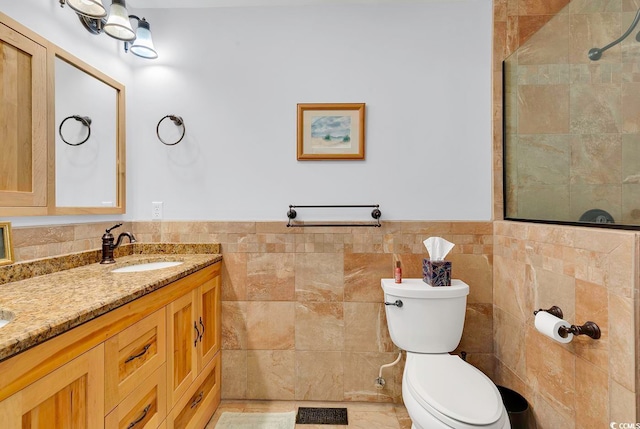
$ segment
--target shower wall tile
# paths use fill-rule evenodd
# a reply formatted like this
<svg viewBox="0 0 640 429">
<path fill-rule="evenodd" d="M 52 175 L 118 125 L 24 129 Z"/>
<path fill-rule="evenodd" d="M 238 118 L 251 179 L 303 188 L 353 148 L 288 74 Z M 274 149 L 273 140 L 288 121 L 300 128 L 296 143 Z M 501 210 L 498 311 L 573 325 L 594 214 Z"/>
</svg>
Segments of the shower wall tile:
<svg viewBox="0 0 640 429">
<path fill-rule="evenodd" d="M 571 153 L 570 184 L 590 184 L 594 185 L 603 184 L 620 184 L 622 164 L 622 134 L 584 134 L 571 136 L 570 155 Z"/>
<path fill-rule="evenodd" d="M 561 11 L 569 2 L 569 0 L 518 0 L 518 11 L 519 15 L 554 15 Z"/>
<path fill-rule="evenodd" d="M 591 134 L 620 133 L 622 130 L 622 97 L 620 85 L 614 84 L 592 84 L 588 85 L 580 84 L 575 84 L 570 87 L 571 114 L 570 121 L 570 132 L 573 134 Z"/>
<path fill-rule="evenodd" d="M 640 83 L 625 83 L 622 84 L 622 107 L 623 133 L 640 133 Z"/>
<path fill-rule="evenodd" d="M 518 130 L 520 134 L 559 134 L 568 133 L 569 129 L 569 85 L 528 85 L 519 87 L 518 96 Z"/>
<path fill-rule="evenodd" d="M 519 186 L 540 185 L 559 185 L 566 184 L 569 180 L 571 155 L 570 144 L 570 139 L 568 135 L 555 135 L 538 134 L 534 135 L 520 135 L 518 140 L 517 157 L 518 161 L 517 168 Z"/>
<path fill-rule="evenodd" d="M 568 183 L 563 185 L 550 185 L 518 186 L 518 208 L 517 217 L 528 219 L 547 219 L 553 215 L 553 219 L 571 221 L 570 206 L 570 188 Z"/>
<path fill-rule="evenodd" d="M 591 14 L 601 12 L 622 12 L 622 0 L 572 0 L 569 4 L 568 12 L 572 14 Z"/>
<path fill-rule="evenodd" d="M 621 207 L 622 199 L 622 185 L 575 185 L 571 187 L 571 207 L 570 218 L 576 222 L 581 216 L 591 209 L 599 209 L 607 211 L 618 224 L 621 217 L 622 211 Z"/>
<path fill-rule="evenodd" d="M 627 184 L 623 183 L 622 188 L 622 222 L 626 224 L 640 225 L 640 183 Z"/>
</svg>

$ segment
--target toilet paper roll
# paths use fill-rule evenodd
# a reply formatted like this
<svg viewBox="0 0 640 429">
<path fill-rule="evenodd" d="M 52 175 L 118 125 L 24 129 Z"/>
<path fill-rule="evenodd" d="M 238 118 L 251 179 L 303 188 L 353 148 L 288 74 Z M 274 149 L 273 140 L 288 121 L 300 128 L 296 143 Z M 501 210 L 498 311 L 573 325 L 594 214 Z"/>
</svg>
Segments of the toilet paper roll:
<svg viewBox="0 0 640 429">
<path fill-rule="evenodd" d="M 561 343 L 565 344 L 571 342 L 573 338 L 573 334 L 569 333 L 566 338 L 561 337 L 557 330 L 562 326 L 570 327 L 569 323 L 562 319 L 558 318 L 551 314 L 544 311 L 539 311 L 535 317 L 535 326 L 538 331 L 547 336 Z"/>
</svg>

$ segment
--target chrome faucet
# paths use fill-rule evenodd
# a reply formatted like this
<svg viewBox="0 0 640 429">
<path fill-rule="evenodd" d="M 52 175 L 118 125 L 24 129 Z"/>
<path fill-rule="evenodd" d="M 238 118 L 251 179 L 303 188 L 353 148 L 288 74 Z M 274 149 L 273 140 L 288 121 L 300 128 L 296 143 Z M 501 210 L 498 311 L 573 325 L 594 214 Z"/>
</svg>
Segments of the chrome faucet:
<svg viewBox="0 0 640 429">
<path fill-rule="evenodd" d="M 106 229 L 105 233 L 102 237 L 102 259 L 100 264 L 108 264 L 115 263 L 115 260 L 113 256 L 114 249 L 120 246 L 124 237 L 127 237 L 132 244 L 136 242 L 135 238 L 133 234 L 128 232 L 124 232 L 119 235 L 114 245 L 114 237 L 111 231 L 123 225 L 119 223 L 108 229 Z"/>
</svg>

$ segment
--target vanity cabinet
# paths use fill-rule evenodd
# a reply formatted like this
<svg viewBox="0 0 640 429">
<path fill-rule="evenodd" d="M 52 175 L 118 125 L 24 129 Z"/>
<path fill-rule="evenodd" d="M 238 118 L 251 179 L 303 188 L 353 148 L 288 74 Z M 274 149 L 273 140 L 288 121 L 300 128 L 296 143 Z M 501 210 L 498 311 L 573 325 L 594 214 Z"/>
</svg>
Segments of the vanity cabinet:
<svg viewBox="0 0 640 429">
<path fill-rule="evenodd" d="M 80 429 L 105 428 L 204 428 L 220 402 L 220 261 L 62 334 L 7 360 L 0 362 L 0 428 L 69 428 Z"/>
<path fill-rule="evenodd" d="M 220 276 L 206 281 L 201 285 L 173 302 L 167 307 L 170 357 L 168 367 L 168 378 L 171 404 L 174 405 L 187 390 L 220 348 L 220 323 L 216 323 L 220 310 Z"/>
<path fill-rule="evenodd" d="M 79 356 L 11 396 L 0 403 L 0 427 L 5 428 L 37 429 L 58 428 L 85 428 L 90 429 L 103 427 L 104 403 L 104 377 L 103 366 L 104 356 L 103 345 L 101 344 Z"/>
<path fill-rule="evenodd" d="M 31 34 L 16 23 L 9 27 L 1 22 L 9 19 L 0 19 L 0 106 L 0 153 L 0 207 L 2 213 L 8 215 L 37 214 L 46 214 L 47 198 L 47 129 L 48 125 L 47 110 L 47 50 L 46 43 L 35 36 L 29 37 L 23 34 Z M 21 32 L 13 28 L 25 30 Z"/>
</svg>

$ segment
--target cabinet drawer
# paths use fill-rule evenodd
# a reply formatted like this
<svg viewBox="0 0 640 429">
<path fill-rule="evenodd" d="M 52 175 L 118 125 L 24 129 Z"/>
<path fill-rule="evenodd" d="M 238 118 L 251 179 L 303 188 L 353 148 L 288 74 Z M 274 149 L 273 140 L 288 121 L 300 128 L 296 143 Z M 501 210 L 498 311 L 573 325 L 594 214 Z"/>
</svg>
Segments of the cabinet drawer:
<svg viewBox="0 0 640 429">
<path fill-rule="evenodd" d="M 161 309 L 152 314 L 114 336 L 105 343 L 105 411 L 110 411 L 146 379 L 166 362 L 166 335 L 165 310 Z"/>
<path fill-rule="evenodd" d="M 105 419 L 105 429 L 147 429 L 158 428 L 165 419 L 167 402 L 166 399 L 166 367 L 163 365 L 149 377 L 143 380 L 142 384 L 123 400 Z"/>
<path fill-rule="evenodd" d="M 208 363 L 187 392 L 180 398 L 171 412 L 167 419 L 167 429 L 180 429 L 203 428 L 214 413 L 220 402 L 220 353 L 217 353 L 210 363 Z"/>
</svg>

